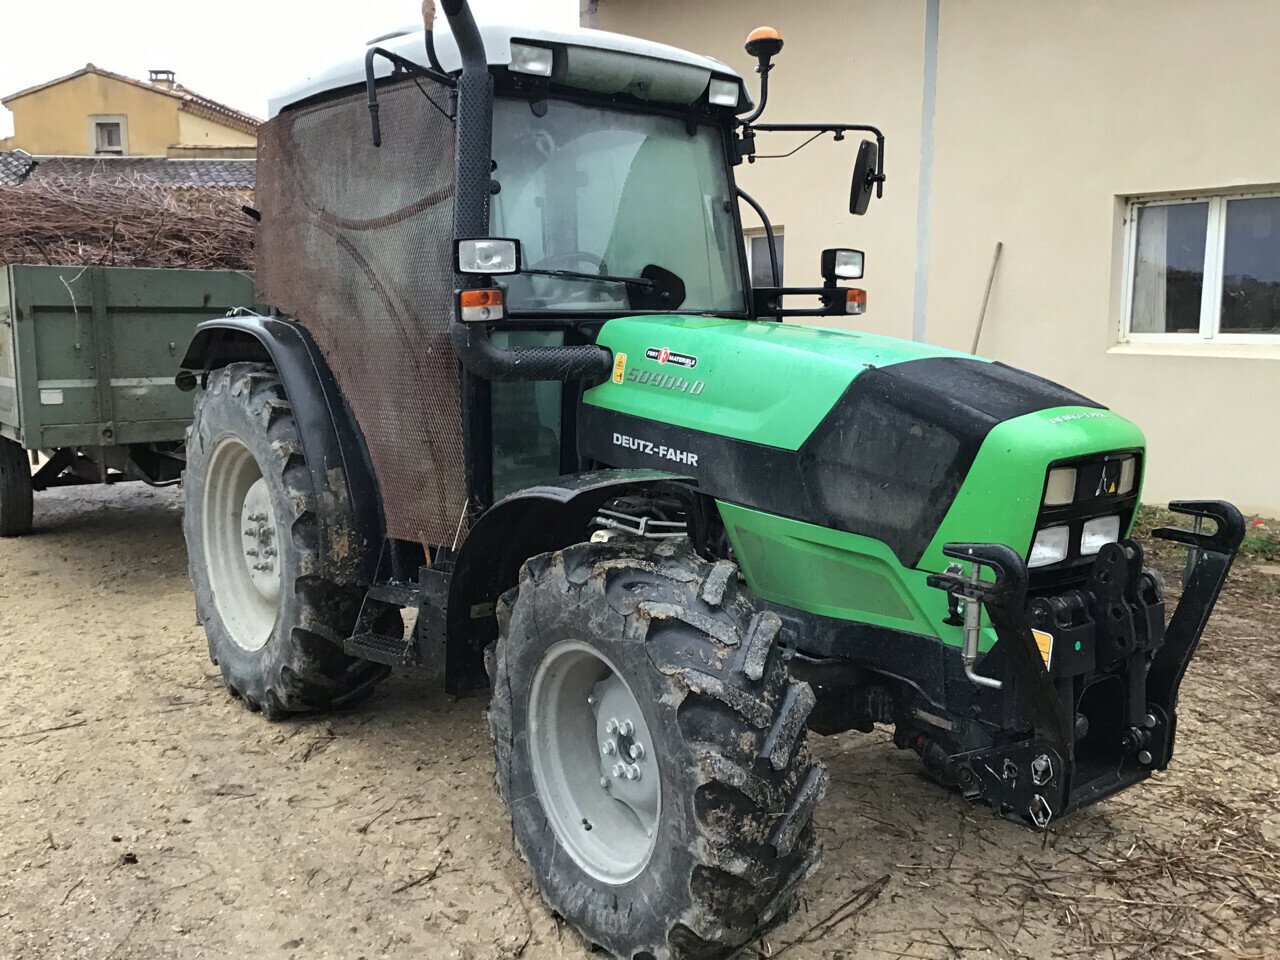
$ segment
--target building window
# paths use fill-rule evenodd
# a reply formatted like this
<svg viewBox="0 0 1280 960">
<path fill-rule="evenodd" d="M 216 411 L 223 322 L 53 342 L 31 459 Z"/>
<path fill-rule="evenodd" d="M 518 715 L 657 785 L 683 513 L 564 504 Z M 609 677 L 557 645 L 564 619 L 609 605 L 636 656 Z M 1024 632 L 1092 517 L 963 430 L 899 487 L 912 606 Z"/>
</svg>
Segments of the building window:
<svg viewBox="0 0 1280 960">
<path fill-rule="evenodd" d="M 772 274 L 767 235 L 761 230 L 748 230 L 745 235 L 751 283 L 753 287 L 770 287 L 775 285 Z M 781 286 L 783 282 L 784 264 L 784 239 L 782 227 L 775 227 L 774 231 L 779 275 L 777 285 Z"/>
<path fill-rule="evenodd" d="M 1253 194 L 1130 202 L 1127 223 L 1127 242 L 1125 335 L 1131 340 L 1195 341 L 1280 343 L 1280 194 Z"/>
<path fill-rule="evenodd" d="M 96 155 L 115 156 L 124 156 L 127 152 L 127 119 L 121 115 L 96 115 L 90 117 L 90 136 L 92 152 Z"/>
</svg>

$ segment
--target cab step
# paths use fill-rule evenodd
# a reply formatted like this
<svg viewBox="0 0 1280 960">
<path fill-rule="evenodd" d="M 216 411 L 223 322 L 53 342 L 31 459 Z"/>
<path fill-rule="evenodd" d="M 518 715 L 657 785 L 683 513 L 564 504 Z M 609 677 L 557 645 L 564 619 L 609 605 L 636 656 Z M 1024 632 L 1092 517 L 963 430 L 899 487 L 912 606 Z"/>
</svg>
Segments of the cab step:
<svg viewBox="0 0 1280 960">
<path fill-rule="evenodd" d="M 386 581 L 371 585 L 367 591 L 367 598 L 394 604 L 403 608 L 417 608 L 420 603 L 420 588 L 418 582 L 402 581 Z"/>
<path fill-rule="evenodd" d="M 394 666 L 414 666 L 420 661 L 413 631 L 403 638 L 396 638 L 373 632 L 358 633 L 347 639 L 343 645 L 345 654 L 363 659 Z"/>
</svg>

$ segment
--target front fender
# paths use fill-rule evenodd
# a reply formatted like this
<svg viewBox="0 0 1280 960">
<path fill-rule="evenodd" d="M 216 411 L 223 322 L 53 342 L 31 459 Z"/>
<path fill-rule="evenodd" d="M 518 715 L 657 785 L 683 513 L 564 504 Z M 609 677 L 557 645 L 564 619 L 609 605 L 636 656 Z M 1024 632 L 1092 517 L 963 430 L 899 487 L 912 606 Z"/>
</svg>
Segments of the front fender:
<svg viewBox="0 0 1280 960">
<path fill-rule="evenodd" d="M 449 693 L 462 694 L 488 686 L 483 663 L 483 649 L 498 637 L 495 604 L 501 595 L 518 584 L 520 568 L 528 558 L 583 541 L 596 510 L 624 488 L 685 481 L 690 479 L 657 470 L 603 470 L 576 475 L 515 492 L 485 512 L 473 525 L 459 551 L 449 589 L 445 659 L 445 685 Z"/>
</svg>

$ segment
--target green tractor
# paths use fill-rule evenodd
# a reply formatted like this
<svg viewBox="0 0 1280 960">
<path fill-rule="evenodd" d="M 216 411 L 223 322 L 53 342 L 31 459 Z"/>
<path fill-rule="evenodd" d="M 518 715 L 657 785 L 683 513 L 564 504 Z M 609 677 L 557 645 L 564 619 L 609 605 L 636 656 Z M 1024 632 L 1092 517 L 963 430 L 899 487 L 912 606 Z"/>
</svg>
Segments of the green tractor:
<svg viewBox="0 0 1280 960">
<path fill-rule="evenodd" d="M 270 718 L 357 702 L 395 665 L 425 665 L 455 694 L 488 692 L 497 781 L 520 850 L 549 906 L 591 942 L 626 960 L 726 957 L 787 916 L 820 855 L 812 818 L 828 784 L 806 737 L 888 725 L 938 781 L 1035 829 L 1142 780 L 1171 762 L 1179 685 L 1243 536 L 1240 513 L 1222 501 L 1173 503 L 1195 528 L 1157 530 L 1193 554 L 1179 604 L 1167 618 L 1161 583 L 1129 536 L 1146 461 L 1139 428 L 1075 392 L 1009 366 L 917 343 L 781 321 L 793 315 L 849 317 L 865 307 L 860 251 L 826 250 L 817 287 L 781 286 L 752 286 L 743 247 L 743 208 L 769 223 L 761 206 L 735 186 L 734 171 L 772 133 L 869 134 L 857 150 L 849 209 L 860 214 L 884 186 L 883 137 L 869 125 L 759 123 L 781 37 L 765 28 L 748 39 L 761 81 L 758 106 L 739 75 L 717 60 L 607 32 L 477 25 L 465 0 L 440 0 L 451 30 L 393 34 L 274 100 L 259 145 L 257 296 L 268 312 L 239 311 L 200 328 L 178 379 L 199 392 L 187 446 L 185 529 L 200 620 L 230 693 Z"/>
</svg>

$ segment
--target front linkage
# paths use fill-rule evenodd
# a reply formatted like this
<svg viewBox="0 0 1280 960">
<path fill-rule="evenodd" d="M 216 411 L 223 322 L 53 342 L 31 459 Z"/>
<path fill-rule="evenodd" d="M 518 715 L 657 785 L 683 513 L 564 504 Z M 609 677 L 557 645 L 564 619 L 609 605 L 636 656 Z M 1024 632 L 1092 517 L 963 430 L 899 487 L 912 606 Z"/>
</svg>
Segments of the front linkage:
<svg viewBox="0 0 1280 960">
<path fill-rule="evenodd" d="M 993 661 L 1004 660 L 1012 688 L 1005 697 L 1006 729 L 1030 726 L 1032 737 L 952 756 L 949 769 L 968 797 L 987 801 L 1012 819 L 1043 829 L 1053 819 L 1129 786 L 1167 767 L 1173 752 L 1179 687 L 1244 535 L 1244 520 L 1236 507 L 1222 501 L 1182 501 L 1169 504 L 1172 511 L 1197 518 L 1195 530 L 1164 527 L 1153 535 L 1186 546 L 1191 551 L 1187 579 L 1178 605 L 1166 627 L 1162 589 L 1156 575 L 1143 567 L 1143 549 L 1132 539 L 1106 545 L 1100 552 L 1085 585 L 1061 594 L 1028 597 L 1028 572 L 1018 553 L 1001 544 L 949 543 L 944 548 L 945 555 L 974 565 L 968 577 L 958 565 L 928 579 L 929 585 L 945 590 L 965 610 L 965 673 L 979 685 L 999 688 L 1004 682 L 975 673 L 980 610 L 985 608 L 997 635 Z M 1123 693 L 1115 724 L 1090 731 L 1088 718 L 1076 711 L 1084 690 L 1099 679 L 1121 682 Z M 1213 533 L 1199 532 L 1204 518 L 1216 524 Z M 995 579 L 981 580 L 978 568 L 989 568 Z"/>
</svg>

